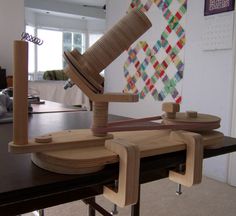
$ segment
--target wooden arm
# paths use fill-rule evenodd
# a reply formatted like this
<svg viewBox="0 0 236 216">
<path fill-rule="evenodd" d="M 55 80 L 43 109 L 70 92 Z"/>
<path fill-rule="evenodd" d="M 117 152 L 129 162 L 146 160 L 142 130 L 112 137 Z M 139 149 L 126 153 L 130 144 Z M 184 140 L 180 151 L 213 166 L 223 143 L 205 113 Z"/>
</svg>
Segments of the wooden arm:
<svg viewBox="0 0 236 216">
<path fill-rule="evenodd" d="M 96 94 L 94 97 L 94 101 L 97 102 L 138 102 L 139 100 L 139 99 L 138 95 L 134 94 L 124 93 L 105 93 L 103 94 Z"/>
</svg>

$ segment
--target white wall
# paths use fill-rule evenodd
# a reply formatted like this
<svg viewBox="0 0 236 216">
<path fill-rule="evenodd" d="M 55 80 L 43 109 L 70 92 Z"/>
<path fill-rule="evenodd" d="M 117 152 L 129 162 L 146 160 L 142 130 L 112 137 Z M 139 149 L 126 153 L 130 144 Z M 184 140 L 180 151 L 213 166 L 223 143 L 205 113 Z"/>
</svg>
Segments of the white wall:
<svg viewBox="0 0 236 216">
<path fill-rule="evenodd" d="M 222 120 L 220 130 L 226 135 L 230 134 L 232 98 L 233 84 L 233 67 L 234 63 L 233 54 L 233 49 L 213 51 L 203 51 L 203 43 L 202 38 L 204 26 L 206 19 L 203 15 L 204 5 L 204 0 L 200 0 L 196 1 L 188 1 L 187 36 L 186 56 L 185 60 L 186 64 L 184 76 L 183 91 L 183 102 L 182 106 L 184 110 L 194 109 L 200 112 L 214 114 L 220 116 Z M 225 155 L 206 160 L 204 164 L 204 173 L 208 176 L 219 180 L 225 182 L 227 181 L 228 169 L 228 155 Z M 215 15 L 218 16 L 225 16 L 225 14 Z"/>
<path fill-rule="evenodd" d="M 7 75 L 9 75 L 13 74 L 13 41 L 21 39 L 21 34 L 24 30 L 24 0 L 0 0 L 0 30 L 1 28 L 0 35 L 0 65 L 7 70 Z"/>
<path fill-rule="evenodd" d="M 186 28 L 187 40 L 185 51 L 185 66 L 182 95 L 183 97 L 182 110 L 196 110 L 200 112 L 218 115 L 222 118 L 222 127 L 219 129 L 227 135 L 230 135 L 231 111 L 231 107 L 233 71 L 233 50 L 203 51 L 202 40 L 205 19 L 204 16 L 204 0 L 192 1 L 188 1 L 187 24 Z M 110 106 L 109 112 L 113 114 L 134 117 L 152 116 L 150 115 L 160 114 L 156 107 L 159 106 L 158 102 L 150 99 L 146 99 L 136 104 L 119 104 L 115 103 Z M 108 67 L 105 73 L 106 83 L 105 82 L 106 91 L 114 92 L 115 91 L 121 92 L 125 84 L 125 81 L 123 77 L 123 64 L 127 57 L 123 54 Z M 204 174 L 208 176 L 219 180 L 225 182 L 227 181 L 228 162 L 228 154 L 210 159 L 204 161 Z M 107 4 L 107 26 L 110 27 L 125 14 L 125 10 L 127 9 L 130 2 L 129 0 L 113 1 L 109 0 Z"/>
<path fill-rule="evenodd" d="M 157 115 L 161 114 L 161 101 L 155 101 L 149 93 L 144 100 L 140 100 L 136 103 L 110 103 L 109 108 L 110 113 L 119 115 L 132 117 L 135 118 L 149 116 Z M 105 71 L 105 91 L 110 92 L 122 92 L 126 84 L 124 76 L 123 67 L 124 63 L 128 57 L 127 52 L 122 53 Z M 111 28 L 115 23 L 125 15 L 131 1 L 129 0 L 124 0 L 116 1 L 108 0 L 107 3 L 107 28 Z M 149 10 L 148 15 L 152 20 L 152 28 L 138 39 L 140 41 L 142 40 L 150 42 L 151 41 L 156 41 L 156 35 L 160 35 L 162 30 L 167 26 L 165 22 L 161 29 L 157 27 L 159 27 L 160 23 L 154 22 L 155 18 L 157 20 L 164 19 L 161 17 L 161 13 L 156 13 L 158 9 L 154 6 Z M 172 100 L 169 95 L 166 100 Z M 154 43 L 149 45 L 151 46 L 155 44 Z M 140 84 L 138 80 L 137 85 Z"/>
</svg>

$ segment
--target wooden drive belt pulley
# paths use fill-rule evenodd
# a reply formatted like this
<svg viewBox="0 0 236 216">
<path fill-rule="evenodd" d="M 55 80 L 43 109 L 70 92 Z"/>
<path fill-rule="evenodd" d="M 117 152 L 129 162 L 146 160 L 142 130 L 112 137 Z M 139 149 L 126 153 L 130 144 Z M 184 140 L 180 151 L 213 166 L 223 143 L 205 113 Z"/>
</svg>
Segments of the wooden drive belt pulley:
<svg viewBox="0 0 236 216">
<path fill-rule="evenodd" d="M 136 203 L 138 198 L 139 170 L 140 158 L 148 157 L 177 151 L 186 150 L 186 166 L 185 173 L 178 173 L 170 170 L 169 179 L 187 186 L 201 182 L 202 172 L 203 148 L 222 146 L 223 134 L 213 130 L 220 127 L 220 118 L 194 112 L 179 113 L 179 105 L 174 103 L 163 103 L 163 109 L 165 113 L 161 116 L 115 122 L 108 122 L 108 108 L 109 102 L 138 102 L 138 95 L 119 93 L 103 93 L 103 87 L 104 79 L 99 73 L 106 67 L 144 33 L 150 28 L 151 24 L 146 15 L 137 10 L 132 10 L 82 55 L 76 50 L 65 52 L 64 56 L 69 66 L 64 70 L 73 82 L 93 101 L 93 121 L 91 129 L 84 129 L 60 131 L 28 139 L 28 106 L 27 102 L 28 54 L 28 43 L 24 41 L 14 41 L 14 128 L 13 141 L 9 143 L 9 151 L 13 153 L 31 153 L 32 161 L 41 168 L 54 172 L 68 174 L 80 174 L 96 172 L 103 169 L 105 165 L 119 162 L 119 168 L 118 191 L 114 191 L 108 187 L 104 186 L 104 195 L 113 202 L 120 206 L 124 206 Z M 160 122 L 154 123 L 146 123 L 155 120 Z"/>
</svg>

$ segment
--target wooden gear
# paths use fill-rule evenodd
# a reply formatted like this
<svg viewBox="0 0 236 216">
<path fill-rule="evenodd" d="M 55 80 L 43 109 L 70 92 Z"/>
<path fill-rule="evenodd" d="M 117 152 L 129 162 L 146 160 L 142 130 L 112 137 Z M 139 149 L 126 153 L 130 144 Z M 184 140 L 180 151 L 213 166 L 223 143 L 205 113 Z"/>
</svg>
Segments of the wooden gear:
<svg viewBox="0 0 236 216">
<path fill-rule="evenodd" d="M 187 149 L 185 174 L 180 174 L 173 171 L 170 172 L 170 179 L 179 183 L 189 186 L 201 182 L 203 148 L 214 144 L 222 144 L 223 134 L 212 130 L 220 127 L 220 119 L 217 117 L 189 112 L 185 114 L 179 113 L 179 105 L 172 103 L 163 104 L 164 115 L 146 118 L 108 123 L 108 108 L 109 102 L 138 102 L 138 96 L 133 94 L 111 93 L 104 93 L 103 87 L 104 79 L 99 73 L 106 67 L 136 40 L 141 35 L 151 27 L 151 23 L 142 12 L 135 10 L 129 13 L 82 55 L 76 50 L 63 53 L 68 65 L 65 71 L 71 79 L 93 102 L 93 121 L 91 129 L 69 130 L 47 134 L 28 140 L 27 121 L 27 110 L 18 108 L 27 106 L 27 71 L 28 65 L 27 54 L 28 46 L 26 41 L 15 41 L 14 50 L 15 55 L 14 90 L 14 131 L 13 142 L 9 142 L 9 151 L 15 153 L 31 153 L 32 161 L 41 168 L 54 172 L 66 174 L 79 174 L 95 172 L 100 170 L 107 164 L 119 162 L 119 175 L 118 192 L 115 192 L 108 187 L 104 185 L 104 195 L 113 202 L 120 206 L 132 205 L 137 201 L 138 193 L 139 168 L 140 158 L 178 151 Z M 160 124 L 144 126 L 136 124 L 153 120 L 162 120 Z M 182 130 L 201 131 L 202 135 L 191 132 L 181 131 Z"/>
</svg>

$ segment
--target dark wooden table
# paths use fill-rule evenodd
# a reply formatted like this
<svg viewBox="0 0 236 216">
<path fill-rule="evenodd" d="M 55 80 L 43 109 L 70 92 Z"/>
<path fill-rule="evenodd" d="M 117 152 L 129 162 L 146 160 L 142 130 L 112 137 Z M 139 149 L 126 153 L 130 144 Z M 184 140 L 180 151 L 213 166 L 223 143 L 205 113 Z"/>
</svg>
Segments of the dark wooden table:
<svg viewBox="0 0 236 216">
<path fill-rule="evenodd" d="M 15 215 L 64 203 L 96 196 L 102 193 L 104 184 L 109 184 L 114 182 L 118 175 L 118 164 L 107 165 L 103 170 L 93 174 L 81 175 L 64 175 L 52 173 L 39 168 L 32 163 L 29 154 L 21 155 L 15 155 L 8 152 L 8 142 L 12 140 L 12 124 L 2 124 L 0 127 L 0 215 Z M 75 113 L 71 112 L 65 113 L 57 113 L 33 115 L 29 118 L 29 133 L 31 137 L 50 132 L 68 129 L 85 128 L 89 128 L 92 118 L 92 113 L 83 111 Z M 176 168 L 185 161 L 185 151 L 182 151 L 173 153 L 141 159 L 140 178 L 140 184 L 164 178 L 166 178 L 170 169 Z M 211 157 L 236 151 L 236 139 L 228 137 L 224 137 L 225 147 L 214 150 L 205 150 L 204 154 L 204 158 Z M 138 204 L 133 210 L 132 215 L 138 215 Z M 117 116 L 109 116 L 110 120 L 116 120 L 122 118 Z"/>
</svg>

